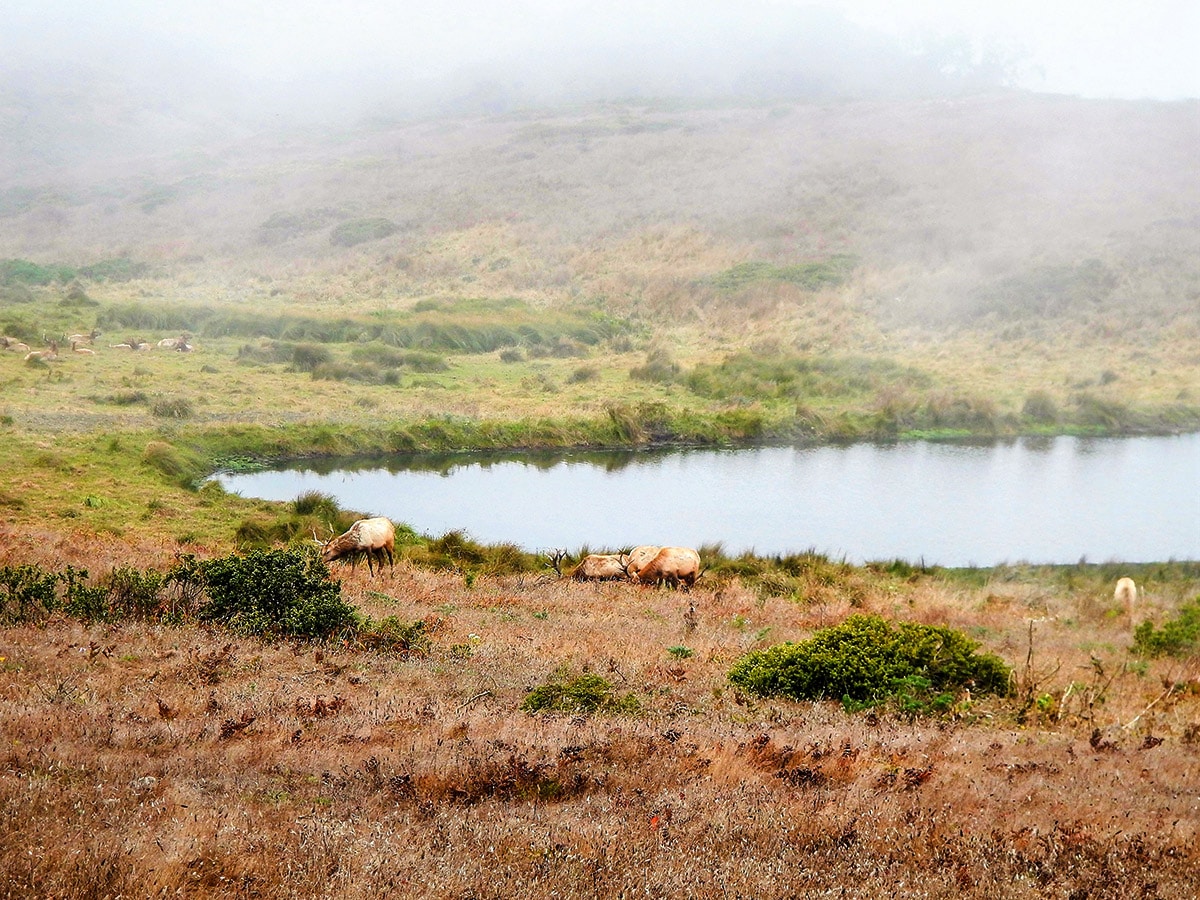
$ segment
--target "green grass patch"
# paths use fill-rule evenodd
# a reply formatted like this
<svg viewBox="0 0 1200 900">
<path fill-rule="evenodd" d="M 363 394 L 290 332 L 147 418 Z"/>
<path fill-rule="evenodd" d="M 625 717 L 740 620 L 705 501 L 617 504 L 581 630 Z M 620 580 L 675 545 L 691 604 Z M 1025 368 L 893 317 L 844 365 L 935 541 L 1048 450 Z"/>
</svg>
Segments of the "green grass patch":
<svg viewBox="0 0 1200 900">
<path fill-rule="evenodd" d="M 752 261 L 738 264 L 712 277 L 709 283 L 721 291 L 738 291 L 756 283 L 767 282 L 779 282 L 796 285 L 808 291 L 815 291 L 842 285 L 857 265 L 857 257 L 850 255 L 835 255 L 823 260 L 783 266 L 761 261 Z"/>
<path fill-rule="evenodd" d="M 587 674 L 571 677 L 560 671 L 544 684 L 534 688 L 528 693 L 521 706 L 524 711 L 534 713 L 588 714 L 597 712 L 630 715 L 640 712 L 640 703 L 633 694 L 618 695 L 608 680 L 596 674 Z"/>
</svg>

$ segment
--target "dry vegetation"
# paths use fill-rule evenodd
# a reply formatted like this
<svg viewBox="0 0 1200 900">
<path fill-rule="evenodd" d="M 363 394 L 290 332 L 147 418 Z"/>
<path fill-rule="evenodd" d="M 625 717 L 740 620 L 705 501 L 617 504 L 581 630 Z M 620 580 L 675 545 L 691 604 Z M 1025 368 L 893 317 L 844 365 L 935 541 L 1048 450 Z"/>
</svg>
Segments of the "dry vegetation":
<svg viewBox="0 0 1200 900">
<path fill-rule="evenodd" d="M 390 891 L 413 897 L 775 896 L 837 896 L 1180 897 L 1197 892 L 1195 780 L 1200 763 L 1200 675 L 1191 664 L 1140 661 L 1129 655 L 1130 625 L 1112 605 L 1110 573 L 1094 566 L 1051 574 L 998 570 L 972 584 L 952 577 L 852 570 L 853 590 L 811 590 L 809 602 L 757 597 L 737 580 L 703 580 L 691 593 L 512 576 L 464 578 L 402 565 L 381 577 L 339 569 L 345 597 L 372 615 L 426 622 L 429 647 L 403 655 L 330 644 L 270 643 L 194 626 L 85 626 L 69 618 L 0 630 L 2 886 L 4 896 L 118 896 L 373 897 Z M 1016 697 L 960 703 L 952 718 L 910 722 L 890 711 L 845 713 L 838 704 L 756 700 L 733 691 L 724 675 L 741 653 L 839 621 L 855 609 L 965 629 L 1015 665 Z M 21 530 L 0 534 L 0 563 L 167 566 L 171 548 L 155 543 Z M 639 702 L 634 714 L 528 714 L 519 707 L 528 692 L 558 672 L 599 674 Z M 1143 570 L 1149 615 L 1160 615 L 1197 591 L 1197 579 Z"/>
<path fill-rule="evenodd" d="M 789 422 L 858 417 L 908 433 L 937 423 L 979 431 L 1192 429 L 1200 419 L 1200 190 L 1196 109 L 1184 104 L 1099 103 L 1001 93 L 934 101 L 738 104 L 604 104 L 542 114 L 390 121 L 337 133 L 240 136 L 189 154 L 98 157 L 68 171 L 40 158 L 7 160 L 0 182 L 0 256 L 77 269 L 74 277 L 0 284 L 0 331 L 32 343 L 113 320 L 94 357 L 67 355 L 46 367 L 0 352 L 0 565 L 84 566 L 96 577 L 119 566 L 168 568 L 177 550 L 210 557 L 230 550 L 239 521 L 277 518 L 280 508 L 193 485 L 224 454 L 338 454 L 385 433 L 398 447 L 650 443 L 665 409 L 677 436 L 737 417 L 740 438 Z M 507 897 L 691 896 L 1180 897 L 1200 895 L 1195 784 L 1200 773 L 1200 675 L 1195 660 L 1144 660 L 1130 655 L 1131 624 L 1111 602 L 1117 565 L 948 573 L 865 567 L 789 586 L 797 600 L 767 596 L 742 578 L 705 576 L 691 594 L 420 568 L 407 561 L 380 578 L 339 569 L 346 597 L 367 614 L 425 623 L 430 645 L 405 655 L 333 643 L 269 643 L 195 625 L 86 625 L 68 618 L 0 628 L 0 896 Z M 1013 698 L 965 698 L 942 720 L 742 696 L 726 680 L 740 654 L 840 622 L 854 610 L 962 629 L 1015 667 Z M 523 698 L 556 673 L 601 675 L 638 702 L 637 714 L 526 714 Z M 302 337 L 196 327 L 192 354 L 116 351 L 106 344 L 179 335 L 170 313 L 185 307 L 309 328 Z M 413 347 L 363 338 L 370 327 L 408 328 L 414 315 L 444 336 L 517 324 L 545 333 L 507 345 Z M 864 362 L 875 381 L 864 395 L 808 396 L 778 390 L 790 364 Z M 1148 600 L 1140 614 L 1161 622 L 1200 592 L 1194 563 L 1133 567 Z M 737 395 L 711 371 L 741 351 L 753 390 Z M 854 265 L 839 284 L 803 285 L 796 274 L 851 257 Z M 147 266 L 119 278 L 90 276 L 79 267 L 116 258 Z M 162 326 L 124 324 L 131 303 L 162 317 Z M 712 395 L 700 395 L 685 379 L 708 366 Z M 593 343 L 570 330 L 600 322 Z"/>
</svg>

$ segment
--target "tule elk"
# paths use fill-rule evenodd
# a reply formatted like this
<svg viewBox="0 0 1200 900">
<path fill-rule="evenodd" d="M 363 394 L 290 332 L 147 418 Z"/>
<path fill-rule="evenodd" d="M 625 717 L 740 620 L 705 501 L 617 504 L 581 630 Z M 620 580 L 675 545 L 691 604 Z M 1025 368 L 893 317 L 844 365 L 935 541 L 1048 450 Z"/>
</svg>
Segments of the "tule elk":
<svg viewBox="0 0 1200 900">
<path fill-rule="evenodd" d="M 641 545 L 633 548 L 629 553 L 624 556 L 625 569 L 626 575 L 632 578 L 638 571 L 655 557 L 661 549 L 659 546 L 649 545 Z"/>
<path fill-rule="evenodd" d="M 395 532 L 393 524 L 389 519 L 380 517 L 356 520 L 346 532 L 325 542 L 317 541 L 322 550 L 322 561 L 328 563 L 341 559 L 349 558 L 354 568 L 360 556 L 366 555 L 370 572 L 374 575 L 373 558 L 376 554 L 380 554 L 380 565 L 385 555 L 394 570 L 394 556 Z"/>
<path fill-rule="evenodd" d="M 1116 583 L 1114 591 L 1114 598 L 1132 625 L 1135 613 L 1135 608 L 1138 597 L 1138 589 L 1133 579 L 1129 577 L 1120 577 Z"/>
<path fill-rule="evenodd" d="M 700 557 L 694 549 L 677 547 L 663 547 L 654 557 L 631 576 L 635 583 L 659 585 L 665 582 L 673 587 L 677 587 L 682 583 L 688 590 L 694 584 L 700 573 Z"/>
<path fill-rule="evenodd" d="M 616 554 L 591 554 L 586 556 L 569 574 L 571 578 L 577 581 L 594 581 L 622 579 L 626 577 L 626 572 L 623 557 Z"/>
</svg>

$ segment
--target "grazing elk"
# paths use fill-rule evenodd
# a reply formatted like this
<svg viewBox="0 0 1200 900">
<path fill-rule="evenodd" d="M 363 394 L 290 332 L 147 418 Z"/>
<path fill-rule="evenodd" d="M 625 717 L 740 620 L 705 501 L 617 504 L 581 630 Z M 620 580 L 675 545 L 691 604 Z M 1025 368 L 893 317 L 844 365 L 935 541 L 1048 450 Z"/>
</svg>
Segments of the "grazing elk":
<svg viewBox="0 0 1200 900">
<path fill-rule="evenodd" d="M 700 574 L 700 557 L 694 549 L 677 547 L 663 547 L 651 560 L 630 576 L 634 583 L 659 585 L 665 582 L 673 587 L 678 587 L 681 583 L 689 590 Z"/>
<path fill-rule="evenodd" d="M 1120 577 L 1116 583 L 1114 591 L 1114 600 L 1120 607 L 1132 625 L 1138 596 L 1138 589 L 1134 580 L 1129 577 Z"/>
<path fill-rule="evenodd" d="M 579 564 L 570 571 L 569 576 L 576 581 L 598 581 L 623 579 L 627 577 L 625 562 L 625 557 L 619 554 L 589 554 L 582 559 Z"/>
<path fill-rule="evenodd" d="M 655 557 L 661 549 L 659 546 L 649 545 L 640 545 L 635 547 L 625 555 L 625 573 L 632 578 L 638 571 Z"/>
<path fill-rule="evenodd" d="M 395 532 L 393 524 L 389 519 L 381 517 L 356 520 L 345 533 L 323 542 L 316 540 L 322 551 L 322 561 L 328 563 L 341 559 L 349 558 L 354 568 L 360 556 L 366 555 L 370 572 L 374 575 L 373 558 L 376 554 L 380 555 L 381 570 L 384 555 L 394 570 L 394 556 Z"/>
</svg>

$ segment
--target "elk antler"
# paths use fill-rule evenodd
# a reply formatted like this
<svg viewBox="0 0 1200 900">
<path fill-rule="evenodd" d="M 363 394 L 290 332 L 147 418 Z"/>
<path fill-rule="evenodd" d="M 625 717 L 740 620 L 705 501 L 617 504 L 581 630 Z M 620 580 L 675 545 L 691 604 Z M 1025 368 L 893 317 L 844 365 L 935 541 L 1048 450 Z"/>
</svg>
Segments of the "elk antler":
<svg viewBox="0 0 1200 900">
<path fill-rule="evenodd" d="M 547 559 L 546 567 L 552 569 L 559 577 L 563 577 L 563 573 L 561 568 L 563 560 L 567 557 L 567 551 L 564 549 L 555 549 L 549 552 Z"/>
</svg>

